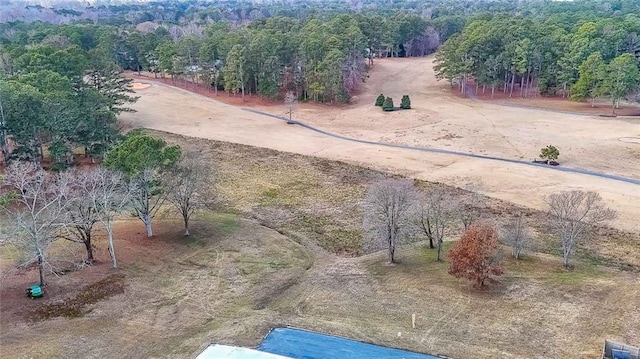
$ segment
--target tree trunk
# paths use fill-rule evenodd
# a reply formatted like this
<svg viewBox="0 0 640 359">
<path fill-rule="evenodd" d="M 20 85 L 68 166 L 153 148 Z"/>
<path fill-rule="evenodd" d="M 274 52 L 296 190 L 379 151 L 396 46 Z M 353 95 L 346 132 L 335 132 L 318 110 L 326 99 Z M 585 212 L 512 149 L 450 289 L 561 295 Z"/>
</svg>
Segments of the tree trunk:
<svg viewBox="0 0 640 359">
<path fill-rule="evenodd" d="M 43 261 L 42 254 L 39 253 L 38 256 L 38 260 L 39 280 L 39 284 L 41 287 L 45 286 L 46 283 L 45 282 L 43 265 Z"/>
<path fill-rule="evenodd" d="M 433 239 L 430 235 L 429 238 L 429 247 L 430 249 L 434 249 L 435 247 Z"/>
<path fill-rule="evenodd" d="M 563 256 L 563 265 L 565 269 L 569 269 L 570 267 L 570 259 L 571 251 L 572 247 L 569 239 L 562 238 Z"/>
<path fill-rule="evenodd" d="M 438 244 L 437 251 L 437 261 L 440 262 L 442 261 L 441 255 L 442 247 L 442 241 L 440 240 Z"/>
<path fill-rule="evenodd" d="M 86 248 L 87 254 L 87 262 L 89 263 L 93 263 L 94 259 L 93 255 L 93 251 L 90 234 L 86 234 L 87 238 L 86 236 L 84 243 Z"/>
<path fill-rule="evenodd" d="M 616 102 L 615 98 L 612 102 L 612 114 L 615 115 Z"/>
<path fill-rule="evenodd" d="M 591 107 L 594 108 L 595 106 L 595 96 L 592 96 L 591 99 Z"/>
<path fill-rule="evenodd" d="M 515 73 L 513 73 L 512 76 L 511 81 L 510 92 L 509 97 L 512 97 L 513 89 L 514 89 L 515 77 Z"/>
<path fill-rule="evenodd" d="M 508 80 L 508 75 L 509 74 L 505 73 L 503 89 L 503 93 L 506 93 L 507 92 Z"/>
<path fill-rule="evenodd" d="M 189 230 L 189 220 L 188 216 L 184 216 L 184 220 L 185 230 L 184 236 L 188 236 L 190 235 Z"/>
<path fill-rule="evenodd" d="M 142 219 L 145 225 L 147 236 L 149 238 L 151 238 L 153 235 L 151 220 L 151 219 L 148 214 L 147 214 L 143 216 L 143 219 Z"/>
<path fill-rule="evenodd" d="M 118 268 L 116 256 L 113 241 L 113 235 L 112 224 L 109 220 L 105 225 L 106 229 L 108 235 L 109 249 L 110 256 L 112 260 L 113 268 Z"/>
<path fill-rule="evenodd" d="M 395 244 L 391 234 L 388 239 L 388 246 L 389 244 L 388 253 L 388 258 L 390 263 L 395 263 L 394 259 L 395 245 Z"/>
</svg>

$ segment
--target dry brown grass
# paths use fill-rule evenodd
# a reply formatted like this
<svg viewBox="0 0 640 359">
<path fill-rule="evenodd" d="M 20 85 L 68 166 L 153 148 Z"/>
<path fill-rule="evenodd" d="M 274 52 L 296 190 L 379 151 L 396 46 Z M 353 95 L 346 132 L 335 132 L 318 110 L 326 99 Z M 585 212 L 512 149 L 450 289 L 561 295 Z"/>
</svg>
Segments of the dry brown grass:
<svg viewBox="0 0 640 359">
<path fill-rule="evenodd" d="M 563 271 L 538 211 L 527 212 L 540 238 L 536 246 L 547 252 L 516 262 L 505 256 L 506 272 L 499 283 L 479 292 L 466 282 L 446 275 L 447 263 L 435 262 L 435 253 L 419 244 L 403 246 L 398 253 L 399 265 L 386 265 L 384 252 L 355 257 L 337 256 L 324 249 L 353 255 L 357 245 L 360 228 L 359 201 L 367 184 L 385 175 L 378 172 L 330 161 L 231 144 L 184 138 L 162 134 L 216 166 L 219 174 L 219 186 L 228 214 L 199 214 L 189 239 L 182 238 L 180 224 L 166 219 L 155 224 L 157 238 L 145 239 L 143 225 L 135 220 L 119 224 L 116 249 L 120 253 L 125 292 L 87 306 L 88 313 L 78 318 L 57 318 L 30 324 L 22 318 L 20 308 L 8 308 L 6 298 L 16 305 L 46 303 L 13 297 L 13 290 L 21 290 L 36 277 L 33 271 L 6 276 L 2 286 L 2 308 L 1 341 L 3 354 L 13 358 L 42 357 L 88 358 L 154 357 L 181 358 L 193 356 L 211 342 L 255 346 L 272 326 L 289 325 L 417 351 L 443 354 L 456 358 L 570 358 L 597 357 L 604 338 L 640 343 L 640 310 L 638 303 L 640 288 L 632 261 L 637 254 L 637 235 L 603 230 L 599 241 L 583 246 L 575 271 Z M 87 276 L 105 277 L 111 272 L 105 251 L 98 257 L 105 262 L 50 280 L 51 286 L 66 289 L 59 296 L 82 290 Z M 493 200 L 483 204 L 484 217 L 507 217 L 515 209 L 509 204 Z M 621 260 L 630 271 L 621 271 L 607 266 Z M 1 257 L 4 265 L 17 255 L 13 252 Z M 417 314 L 417 328 L 411 329 L 411 314 Z M 103 238 L 96 243 L 103 249 Z"/>
</svg>

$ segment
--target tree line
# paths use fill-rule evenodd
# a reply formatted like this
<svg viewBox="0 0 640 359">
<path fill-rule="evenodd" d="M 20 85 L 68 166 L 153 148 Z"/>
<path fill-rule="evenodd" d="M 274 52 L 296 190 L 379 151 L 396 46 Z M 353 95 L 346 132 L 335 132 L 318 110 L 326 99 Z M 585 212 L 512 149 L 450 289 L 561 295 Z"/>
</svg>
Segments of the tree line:
<svg viewBox="0 0 640 359">
<path fill-rule="evenodd" d="M 638 58 L 640 54 L 640 17 L 636 14 L 621 15 L 613 12 L 601 15 L 593 14 L 571 17 L 564 13 L 541 16 L 517 17 L 504 15 L 482 16 L 467 23 L 462 32 L 451 37 L 441 46 L 436 55 L 436 73 L 438 77 L 456 83 L 463 93 L 470 88 L 469 84 L 473 82 L 476 91 L 504 92 L 512 96 L 560 95 L 577 100 L 606 96 L 611 98 L 613 108 L 623 98 L 634 98 L 640 85 L 640 72 L 638 68 Z"/>
<path fill-rule="evenodd" d="M 64 35 L 51 35 L 35 43 L 29 42 L 4 44 L 0 48 L 0 143 L 4 162 L 14 159 L 42 162 L 47 150 L 52 161 L 52 167 L 59 170 L 65 168 L 74 162 L 74 150 L 81 148 L 86 156 L 100 157 L 119 136 L 119 131 L 116 115 L 124 111 L 131 111 L 128 105 L 137 100 L 130 86 L 131 80 L 122 77 L 122 70 L 115 61 L 111 60 L 110 48 L 105 42 L 90 48 L 83 48 L 81 40 L 78 45 Z"/>
<path fill-rule="evenodd" d="M 463 226 L 463 233 L 449 252 L 449 273 L 456 277 L 469 279 L 481 287 L 503 272 L 499 239 L 511 248 L 512 255 L 517 260 L 531 247 L 532 235 L 525 216 L 521 213 L 516 213 L 499 232 L 495 225 L 482 218 L 480 208 L 483 204 L 479 193 L 471 193 L 466 196 L 453 196 L 438 186 L 432 184 L 424 190 L 418 190 L 411 180 L 386 179 L 370 185 L 363 201 L 363 230 L 366 240 L 363 244 L 371 249 L 384 249 L 387 253 L 389 263 L 397 263 L 396 250 L 400 244 L 427 239 L 430 249 L 436 249 L 436 261 L 444 261 L 443 250 L 445 238 L 451 236 L 457 222 Z M 557 238 L 562 255 L 562 265 L 568 269 L 573 267 L 571 260 L 577 245 L 590 236 L 594 228 L 616 218 L 616 212 L 609 208 L 597 193 L 573 190 L 554 193 L 546 197 L 548 224 L 553 234 Z"/>
<path fill-rule="evenodd" d="M 215 91 L 220 90 L 239 95 L 253 93 L 272 98 L 282 98 L 287 91 L 294 91 L 298 99 L 332 103 L 348 101 L 351 93 L 365 80 L 367 64 L 372 64 L 374 58 L 393 56 L 421 56 L 434 51 L 441 42 L 436 29 L 419 15 L 399 12 L 388 17 L 375 14 L 340 14 L 333 16 L 313 16 L 300 20 L 296 18 L 280 16 L 256 20 L 239 27 L 224 21 L 203 25 L 156 25 L 146 29 L 88 24 L 59 25 L 18 23 L 1 31 L 0 68 L 6 76 L 35 71 L 39 65 L 28 61 L 45 60 L 50 54 L 69 59 L 68 69 L 54 68 L 53 70 L 69 77 L 81 78 L 82 70 L 96 67 L 91 62 L 95 54 L 125 70 L 148 71 L 160 76 L 203 84 Z"/>
<path fill-rule="evenodd" d="M 15 161 L 7 168 L 0 184 L 0 209 L 8 223 L 1 244 L 13 244 L 22 249 L 26 258 L 22 265 L 37 264 L 41 285 L 45 285 L 45 269 L 51 267 L 48 249 L 57 240 L 67 240 L 81 244 L 86 250 L 85 263 L 91 264 L 94 260 L 94 246 L 93 239 L 99 227 L 106 234 L 109 252 L 114 268 L 118 267 L 114 237 L 114 222 L 127 213 L 132 214 L 144 224 L 148 238 L 153 236 L 152 223 L 154 217 L 163 209 L 173 208 L 184 222 L 185 236 L 190 235 L 190 220 L 195 212 L 214 203 L 213 174 L 210 166 L 193 160 L 193 156 L 183 155 L 179 146 L 170 146 L 163 140 L 134 131 L 109 150 L 102 165 L 56 172 L 46 171 L 34 162 Z"/>
</svg>

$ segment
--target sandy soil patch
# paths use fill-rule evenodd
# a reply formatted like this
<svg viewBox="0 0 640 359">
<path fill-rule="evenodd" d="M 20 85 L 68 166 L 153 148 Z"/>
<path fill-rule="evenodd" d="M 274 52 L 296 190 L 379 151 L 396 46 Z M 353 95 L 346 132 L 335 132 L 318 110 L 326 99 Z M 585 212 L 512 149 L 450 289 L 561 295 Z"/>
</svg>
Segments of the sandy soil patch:
<svg viewBox="0 0 640 359">
<path fill-rule="evenodd" d="M 619 140 L 626 143 L 631 143 L 640 144 L 640 137 L 621 137 Z"/>
<path fill-rule="evenodd" d="M 148 83 L 134 82 L 133 82 L 132 81 L 131 86 L 134 91 L 138 91 L 146 89 L 152 86 Z"/>
<path fill-rule="evenodd" d="M 294 118 L 342 135 L 362 139 L 449 149 L 472 153 L 527 160 L 535 158 L 542 147 L 552 143 L 560 149 L 562 165 L 593 170 L 640 179 L 640 149 L 636 144 L 619 141 L 620 137 L 640 135 L 640 121 L 631 119 L 604 118 L 511 107 L 459 98 L 452 94 L 446 83 L 436 82 L 433 73 L 431 57 L 415 59 L 387 59 L 377 61 L 360 95 L 354 98 L 354 104 L 337 108 L 310 104 L 299 104 Z M 640 231 L 637 215 L 640 211 L 640 189 L 636 185 L 582 175 L 491 161 L 389 148 L 348 142 L 314 133 L 297 126 L 289 126 L 278 120 L 244 111 L 239 107 L 226 104 L 177 88 L 158 83 L 140 94 L 140 100 L 133 106 L 139 112 L 122 114 L 121 119 L 126 126 L 144 127 L 191 136 L 227 141 L 345 161 L 423 179 L 469 188 L 473 187 L 490 196 L 535 208 L 544 208 L 543 199 L 546 193 L 559 190 L 578 189 L 598 191 L 620 215 L 615 225 L 625 230 Z M 413 110 L 385 113 L 372 105 L 380 92 L 392 97 L 398 102 L 404 93 L 411 96 Z M 287 111 L 283 105 L 255 105 L 277 115 L 285 115 Z"/>
</svg>

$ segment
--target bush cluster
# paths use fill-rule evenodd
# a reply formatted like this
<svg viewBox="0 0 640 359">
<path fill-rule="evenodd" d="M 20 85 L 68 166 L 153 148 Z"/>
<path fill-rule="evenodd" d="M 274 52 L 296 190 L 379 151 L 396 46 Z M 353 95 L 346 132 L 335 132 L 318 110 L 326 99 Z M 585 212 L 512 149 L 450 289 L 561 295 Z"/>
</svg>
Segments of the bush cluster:
<svg viewBox="0 0 640 359">
<path fill-rule="evenodd" d="M 382 108 L 382 110 L 387 112 L 397 110 L 394 106 L 393 99 L 390 97 L 385 97 L 382 93 L 377 97 L 374 105 Z M 408 95 L 403 95 L 401 100 L 400 109 L 411 109 L 411 103 L 410 99 Z"/>
</svg>

